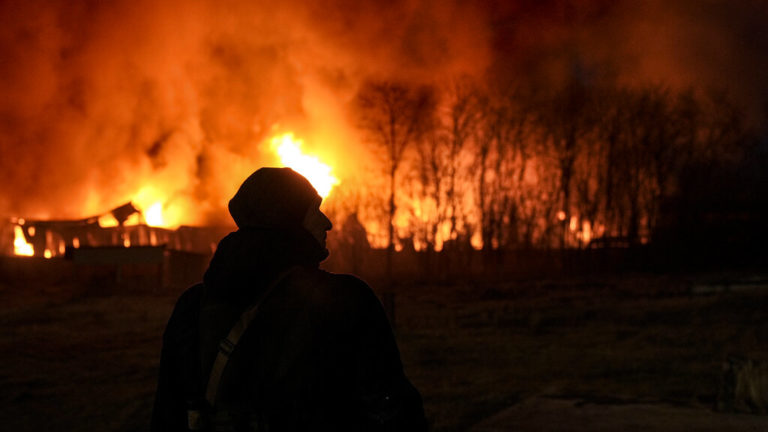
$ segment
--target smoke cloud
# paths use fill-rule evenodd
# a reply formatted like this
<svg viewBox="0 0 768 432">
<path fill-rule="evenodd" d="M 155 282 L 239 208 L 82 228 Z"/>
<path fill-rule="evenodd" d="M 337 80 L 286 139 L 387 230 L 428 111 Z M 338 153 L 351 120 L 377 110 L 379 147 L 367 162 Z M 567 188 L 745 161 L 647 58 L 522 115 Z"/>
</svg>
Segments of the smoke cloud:
<svg viewBox="0 0 768 432">
<path fill-rule="evenodd" d="M 660 83 L 671 86 L 724 87 L 751 110 L 768 99 L 765 52 L 768 39 L 762 30 L 767 15 L 765 2 L 682 1 L 670 6 L 665 2 L 551 1 L 398 1 L 382 3 L 345 0 L 267 2 L 263 1 L 115 1 L 107 2 L 3 1 L 0 9 L 0 215 L 46 218 L 83 217 L 106 211 L 143 193 L 158 194 L 184 214 L 184 223 L 212 223 L 225 221 L 225 204 L 242 179 L 259 165 L 276 163 L 264 141 L 276 132 L 294 131 L 334 163 L 341 178 L 353 174 L 356 166 L 344 164 L 366 154 L 344 111 L 363 79 L 371 78 L 432 83 L 466 74 L 480 76 L 488 70 L 533 86 L 551 84 L 580 66 L 588 76 L 631 83 Z"/>
</svg>

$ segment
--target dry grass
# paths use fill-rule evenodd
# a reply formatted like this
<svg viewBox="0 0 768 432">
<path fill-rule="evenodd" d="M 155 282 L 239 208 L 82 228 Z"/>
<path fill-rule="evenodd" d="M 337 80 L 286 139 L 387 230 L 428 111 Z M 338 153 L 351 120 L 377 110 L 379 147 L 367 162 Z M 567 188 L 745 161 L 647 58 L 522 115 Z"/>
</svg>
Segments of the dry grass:
<svg viewBox="0 0 768 432">
<path fill-rule="evenodd" d="M 665 295 L 650 284 L 668 284 L 667 278 L 651 277 L 587 283 L 563 282 L 554 284 L 532 283 L 489 288 L 471 287 L 452 289 L 445 296 L 416 287 L 399 296 L 399 337 L 407 372 L 424 395 L 426 408 L 436 430 L 464 430 L 481 419 L 522 399 L 542 394 L 610 401 L 658 401 L 689 406 L 712 406 L 720 380 L 721 361 L 730 353 L 768 359 L 768 290 L 703 296 Z"/>
<path fill-rule="evenodd" d="M 598 281 L 529 282 L 489 286 L 407 286 L 397 287 L 397 333 L 407 374 L 423 393 L 426 409 L 435 431 L 464 430 L 486 416 L 528 397 L 542 394 L 581 397 L 596 400 L 635 400 L 662 401 L 691 406 L 709 406 L 714 400 L 719 379 L 720 363 L 727 354 L 736 353 L 759 358 L 768 358 L 768 290 L 697 296 L 682 295 L 678 285 L 690 284 L 689 278 L 675 281 L 661 277 L 637 277 Z M 44 287 L 0 287 L 0 353 L 0 422 L 5 430 L 62 430 L 137 431 L 147 429 L 159 353 L 161 333 L 176 297 L 172 295 L 95 295 L 78 287 L 52 286 Z"/>
<path fill-rule="evenodd" d="M 61 430 L 65 431 L 88 430 L 112 431 L 147 430 L 160 347 L 160 336 L 174 301 L 169 298 L 122 296 L 58 299 L 43 301 L 29 296 L 25 302 L 17 296 L 5 295 L 14 299 L 0 309 L 0 324 L 4 329 L 0 341 L 0 384 L 3 388 L 0 415 L 0 422 L 5 430 Z"/>
</svg>

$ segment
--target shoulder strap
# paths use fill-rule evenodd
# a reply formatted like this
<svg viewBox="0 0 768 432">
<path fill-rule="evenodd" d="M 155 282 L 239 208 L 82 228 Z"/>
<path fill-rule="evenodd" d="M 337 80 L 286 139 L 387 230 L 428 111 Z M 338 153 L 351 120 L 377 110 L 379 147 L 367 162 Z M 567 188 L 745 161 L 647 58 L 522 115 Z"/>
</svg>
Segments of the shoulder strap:
<svg viewBox="0 0 768 432">
<path fill-rule="evenodd" d="M 298 266 L 293 266 L 282 272 L 269 284 L 262 295 L 258 298 L 254 304 L 243 312 L 238 320 L 225 338 L 219 343 L 219 349 L 210 374 L 206 390 L 206 399 L 210 406 L 214 406 L 220 381 L 230 355 L 236 346 L 239 340 L 257 314 L 260 306 L 281 282 L 289 275 L 298 269 Z"/>
</svg>

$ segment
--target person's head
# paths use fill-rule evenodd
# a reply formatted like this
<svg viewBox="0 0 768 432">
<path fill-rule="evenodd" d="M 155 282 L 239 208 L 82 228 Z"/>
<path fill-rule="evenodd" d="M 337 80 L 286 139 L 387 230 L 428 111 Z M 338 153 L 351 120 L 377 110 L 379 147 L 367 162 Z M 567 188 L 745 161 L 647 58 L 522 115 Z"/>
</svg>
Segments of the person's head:
<svg viewBox="0 0 768 432">
<path fill-rule="evenodd" d="M 239 228 L 253 228 L 287 230 L 305 229 L 323 246 L 325 246 L 326 232 L 332 228 L 331 222 L 319 209 L 322 199 L 308 180 L 289 168 L 275 168 L 265 167 L 254 172 L 245 180 L 229 203 L 229 211 Z"/>
</svg>

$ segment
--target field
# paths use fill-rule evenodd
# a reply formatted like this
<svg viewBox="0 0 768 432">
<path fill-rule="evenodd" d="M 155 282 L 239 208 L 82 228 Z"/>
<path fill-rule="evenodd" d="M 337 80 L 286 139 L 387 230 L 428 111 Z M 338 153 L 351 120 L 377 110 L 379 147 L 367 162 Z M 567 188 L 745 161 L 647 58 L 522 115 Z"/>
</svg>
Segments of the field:
<svg viewBox="0 0 768 432">
<path fill-rule="evenodd" d="M 400 285 L 394 287 L 396 332 L 407 374 L 421 391 L 433 431 L 464 431 L 495 413 L 543 396 L 609 405 L 639 403 L 692 408 L 709 413 L 716 399 L 723 361 L 729 354 L 768 360 L 768 289 L 761 274 L 701 274 L 693 275 L 633 275 L 555 280 L 517 281 L 500 284 Z M 0 421 L 3 430 L 116 431 L 146 431 L 151 410 L 162 331 L 178 293 L 128 293 L 114 287 L 104 290 L 56 283 L 0 285 L 0 389 Z"/>
</svg>

